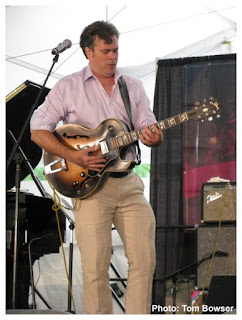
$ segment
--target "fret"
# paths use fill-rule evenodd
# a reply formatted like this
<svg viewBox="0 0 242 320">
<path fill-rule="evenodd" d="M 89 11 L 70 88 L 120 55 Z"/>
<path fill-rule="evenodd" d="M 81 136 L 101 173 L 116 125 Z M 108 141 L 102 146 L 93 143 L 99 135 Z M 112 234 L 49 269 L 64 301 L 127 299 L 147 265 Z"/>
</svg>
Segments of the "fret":
<svg viewBox="0 0 242 320">
<path fill-rule="evenodd" d="M 138 140 L 138 137 L 136 131 L 132 131 L 131 133 L 132 141 L 134 141 Z"/>
<path fill-rule="evenodd" d="M 126 134 L 124 135 L 123 136 L 123 142 L 126 146 L 129 142 L 128 135 Z"/>
<path fill-rule="evenodd" d="M 159 122 L 160 131 L 161 130 L 165 130 L 166 129 L 166 125 L 165 125 L 164 121 L 163 121 Z"/>
<path fill-rule="evenodd" d="M 116 137 L 112 139 L 113 147 L 114 149 L 118 149 L 119 147 L 117 137 Z"/>
<path fill-rule="evenodd" d="M 115 140 L 113 139 L 111 139 L 112 148 L 115 149 L 116 148 L 115 145 Z"/>
<path fill-rule="evenodd" d="M 184 122 L 188 120 L 187 117 L 186 113 L 183 113 L 179 115 L 179 117 L 180 123 Z"/>
<path fill-rule="evenodd" d="M 176 121 L 174 117 L 167 119 L 169 126 L 170 127 L 175 126 L 176 125 Z"/>
<path fill-rule="evenodd" d="M 123 146 L 123 144 L 124 144 L 121 136 L 117 137 L 118 139 L 119 147 Z"/>
<path fill-rule="evenodd" d="M 131 143 L 132 143 L 133 140 L 132 139 L 131 133 L 129 131 L 127 134 L 128 142 Z"/>
</svg>

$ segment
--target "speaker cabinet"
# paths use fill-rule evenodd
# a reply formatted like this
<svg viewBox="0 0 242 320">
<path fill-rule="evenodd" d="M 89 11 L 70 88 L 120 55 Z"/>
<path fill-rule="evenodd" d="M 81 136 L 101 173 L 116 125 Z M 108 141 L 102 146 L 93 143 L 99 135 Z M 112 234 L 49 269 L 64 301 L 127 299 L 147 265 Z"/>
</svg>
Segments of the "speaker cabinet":
<svg viewBox="0 0 242 320">
<path fill-rule="evenodd" d="M 202 216 L 201 218 L 202 222 L 216 222 L 220 220 L 225 222 L 234 221 L 236 220 L 236 186 L 235 182 L 226 183 L 207 183 L 203 184 L 202 191 Z"/>
<path fill-rule="evenodd" d="M 197 284 L 196 284 L 198 288 L 204 288 L 202 287 L 209 288 L 212 276 L 225 275 L 236 275 L 236 227 L 234 223 L 225 223 L 227 224 L 222 224 L 220 229 L 218 225 L 212 224 L 206 224 L 200 225 L 197 229 L 197 261 L 199 262 L 197 270 Z M 210 264 L 212 260 L 212 255 L 215 249 L 216 253 L 214 257 L 211 270 L 210 268 Z"/>
</svg>

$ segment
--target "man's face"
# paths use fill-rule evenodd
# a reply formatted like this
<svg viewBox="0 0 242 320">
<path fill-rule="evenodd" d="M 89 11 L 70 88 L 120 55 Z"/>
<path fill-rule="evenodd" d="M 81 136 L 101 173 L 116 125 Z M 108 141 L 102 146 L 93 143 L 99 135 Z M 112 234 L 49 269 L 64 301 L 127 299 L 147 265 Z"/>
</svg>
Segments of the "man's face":
<svg viewBox="0 0 242 320">
<path fill-rule="evenodd" d="M 93 50 L 87 47 L 85 48 L 87 57 L 88 57 L 90 66 L 92 71 L 97 78 L 101 78 L 99 77 L 106 78 L 113 77 L 116 67 L 118 59 L 118 40 L 116 36 L 112 36 L 112 43 L 108 44 L 103 40 L 98 37 L 96 37 Z"/>
</svg>

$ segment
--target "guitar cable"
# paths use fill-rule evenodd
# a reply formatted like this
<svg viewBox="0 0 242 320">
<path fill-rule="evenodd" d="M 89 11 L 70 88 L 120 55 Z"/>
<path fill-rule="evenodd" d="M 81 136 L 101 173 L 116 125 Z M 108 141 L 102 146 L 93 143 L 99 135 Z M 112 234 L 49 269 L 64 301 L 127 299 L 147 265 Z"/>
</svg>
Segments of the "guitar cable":
<svg viewBox="0 0 242 320">
<path fill-rule="evenodd" d="M 67 268 L 67 264 L 64 250 L 60 224 L 58 213 L 58 212 L 60 208 L 64 208 L 70 210 L 72 210 L 72 208 L 69 208 L 62 205 L 59 197 L 55 189 L 50 182 L 47 176 L 46 177 L 46 178 L 53 192 L 53 201 L 54 203 L 52 207 L 52 210 L 55 212 L 58 230 L 59 237 L 61 245 L 64 262 L 65 271 L 67 279 L 71 297 L 73 304 L 74 314 L 76 314 L 76 310 L 75 303 L 69 276 Z"/>
</svg>

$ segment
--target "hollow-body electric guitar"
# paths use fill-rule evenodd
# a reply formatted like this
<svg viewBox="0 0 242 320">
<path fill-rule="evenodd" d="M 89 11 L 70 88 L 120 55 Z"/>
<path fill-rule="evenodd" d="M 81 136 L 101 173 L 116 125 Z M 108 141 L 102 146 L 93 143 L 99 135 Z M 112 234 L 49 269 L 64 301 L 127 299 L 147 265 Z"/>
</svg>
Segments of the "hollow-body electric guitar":
<svg viewBox="0 0 242 320">
<path fill-rule="evenodd" d="M 54 134 L 62 143 L 72 149 L 79 150 L 96 145 L 96 151 L 92 152 L 92 156 L 103 155 L 107 161 L 104 168 L 100 172 L 92 171 L 50 153 L 44 152 L 44 172 L 48 177 L 52 185 L 58 192 L 67 197 L 84 199 L 98 192 L 103 186 L 107 180 L 111 172 L 122 172 L 129 169 L 133 162 L 122 159 L 121 154 L 122 149 L 131 145 L 139 139 L 142 129 L 135 131 L 129 131 L 128 127 L 123 121 L 114 119 L 107 119 L 100 123 L 96 129 L 92 130 L 76 124 L 67 124 L 57 128 Z M 159 122 L 155 124 L 161 131 L 176 126 L 189 120 L 202 120 L 206 119 L 211 120 L 214 115 L 219 115 L 220 107 L 217 101 L 210 97 L 209 100 L 204 100 L 203 104 L 196 103 L 194 108 L 188 111 Z"/>
</svg>

